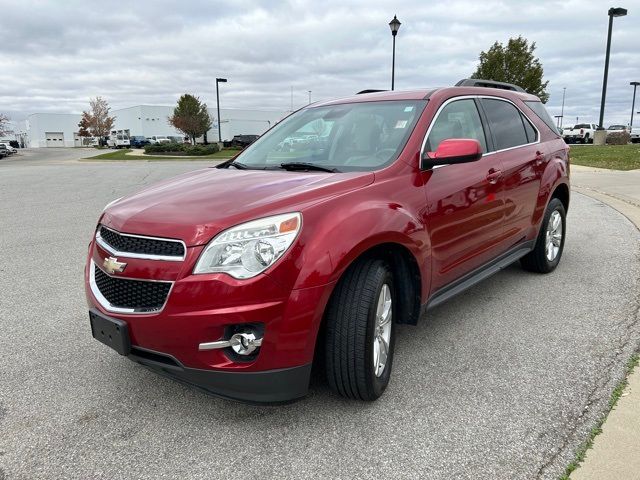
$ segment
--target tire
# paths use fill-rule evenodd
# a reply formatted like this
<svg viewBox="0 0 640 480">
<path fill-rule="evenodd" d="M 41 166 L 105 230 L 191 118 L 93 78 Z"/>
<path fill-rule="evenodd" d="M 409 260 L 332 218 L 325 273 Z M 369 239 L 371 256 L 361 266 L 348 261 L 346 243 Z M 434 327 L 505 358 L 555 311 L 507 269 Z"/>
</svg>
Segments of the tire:
<svg viewBox="0 0 640 480">
<path fill-rule="evenodd" d="M 539 273 L 550 273 L 556 268 L 562 256 L 566 234 L 566 214 L 564 206 L 560 200 L 556 198 L 552 198 L 547 207 L 536 242 L 534 249 L 520 260 L 522 267 L 526 270 Z M 553 246 L 549 246 L 549 240 Z"/>
<path fill-rule="evenodd" d="M 589 135 L 587 134 L 583 137 L 582 142 L 584 144 L 588 144 L 589 142 Z"/>
<path fill-rule="evenodd" d="M 325 370 L 328 383 L 332 390 L 342 396 L 356 400 L 372 401 L 380 397 L 388 385 L 391 373 L 395 340 L 396 297 L 391 269 L 384 261 L 376 259 L 363 259 L 358 261 L 347 270 L 334 290 L 325 315 L 326 326 L 325 339 Z M 386 359 L 380 358 L 385 349 L 382 341 L 386 337 Z M 380 309 L 380 299 L 386 299 L 388 294 L 389 303 L 382 301 Z M 373 359 L 377 352 L 380 355 L 377 362 Z M 382 320 L 378 324 L 378 311 Z"/>
</svg>

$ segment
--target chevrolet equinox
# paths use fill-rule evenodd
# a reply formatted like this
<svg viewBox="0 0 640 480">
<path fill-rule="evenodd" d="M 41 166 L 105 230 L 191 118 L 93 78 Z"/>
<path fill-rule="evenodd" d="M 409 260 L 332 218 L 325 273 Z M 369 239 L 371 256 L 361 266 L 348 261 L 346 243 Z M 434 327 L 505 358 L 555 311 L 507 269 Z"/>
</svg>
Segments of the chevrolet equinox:
<svg viewBox="0 0 640 480">
<path fill-rule="evenodd" d="M 314 358 L 334 392 L 352 399 L 376 400 L 387 387 L 392 372 L 396 324 L 415 325 L 426 311 L 517 261 L 528 271 L 546 273 L 555 270 L 563 251 L 569 195 L 569 151 L 539 99 L 516 86 L 481 80 L 463 80 L 453 87 L 410 91 L 366 92 L 351 97 L 312 104 L 288 116 L 234 158 L 216 166 L 184 174 L 109 203 L 100 216 L 88 253 L 85 281 L 93 337 L 152 370 L 223 397 L 254 403 L 276 403 L 294 400 L 306 394 Z"/>
</svg>

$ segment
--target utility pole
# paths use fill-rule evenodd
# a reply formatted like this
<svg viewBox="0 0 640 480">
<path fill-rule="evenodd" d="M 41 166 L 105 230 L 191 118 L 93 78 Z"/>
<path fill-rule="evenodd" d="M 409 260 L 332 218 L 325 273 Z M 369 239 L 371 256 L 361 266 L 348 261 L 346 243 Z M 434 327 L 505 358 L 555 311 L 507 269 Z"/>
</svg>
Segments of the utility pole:
<svg viewBox="0 0 640 480">
<path fill-rule="evenodd" d="M 563 118 L 564 109 L 565 101 L 566 87 L 563 87 L 562 107 L 561 111 L 560 122 L 560 128 L 562 128 Z"/>
</svg>

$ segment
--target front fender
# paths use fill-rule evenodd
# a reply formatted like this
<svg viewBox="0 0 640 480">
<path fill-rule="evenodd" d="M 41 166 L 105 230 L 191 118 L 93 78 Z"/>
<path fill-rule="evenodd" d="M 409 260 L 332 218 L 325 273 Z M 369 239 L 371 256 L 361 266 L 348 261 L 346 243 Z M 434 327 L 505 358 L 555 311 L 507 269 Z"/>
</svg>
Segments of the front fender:
<svg viewBox="0 0 640 480">
<path fill-rule="evenodd" d="M 337 281 L 352 262 L 366 251 L 379 245 L 389 243 L 401 245 L 411 253 L 420 267 L 422 276 L 425 276 L 421 268 L 427 264 L 426 259 L 430 250 L 429 238 L 423 222 L 410 213 L 410 210 L 397 203 L 370 201 L 362 199 L 354 199 L 348 203 L 341 202 L 331 207 L 330 214 L 326 214 L 326 206 L 318 206 L 305 213 L 305 217 L 309 217 L 309 223 L 314 224 L 313 232 L 305 241 L 305 260 L 294 288 L 306 288 Z M 423 281 L 423 287 L 428 283 Z"/>
</svg>

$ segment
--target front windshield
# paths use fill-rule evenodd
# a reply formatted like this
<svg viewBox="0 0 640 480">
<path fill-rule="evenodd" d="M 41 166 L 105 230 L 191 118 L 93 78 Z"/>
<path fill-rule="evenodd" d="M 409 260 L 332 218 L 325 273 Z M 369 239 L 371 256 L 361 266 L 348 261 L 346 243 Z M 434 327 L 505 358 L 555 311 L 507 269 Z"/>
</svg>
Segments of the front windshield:
<svg viewBox="0 0 640 480">
<path fill-rule="evenodd" d="M 390 101 L 353 103 L 306 108 L 288 117 L 248 147 L 236 158 L 237 162 L 249 168 L 263 169 L 278 168 L 283 164 L 300 162 L 338 171 L 360 171 L 375 170 L 390 164 L 395 160 L 404 146 L 426 104 L 424 100 Z"/>
</svg>

